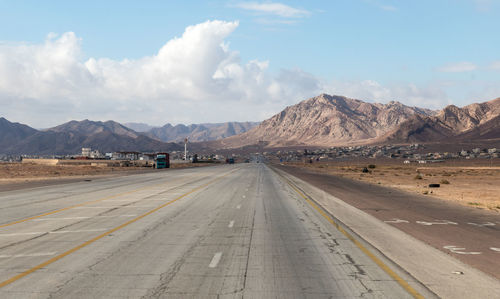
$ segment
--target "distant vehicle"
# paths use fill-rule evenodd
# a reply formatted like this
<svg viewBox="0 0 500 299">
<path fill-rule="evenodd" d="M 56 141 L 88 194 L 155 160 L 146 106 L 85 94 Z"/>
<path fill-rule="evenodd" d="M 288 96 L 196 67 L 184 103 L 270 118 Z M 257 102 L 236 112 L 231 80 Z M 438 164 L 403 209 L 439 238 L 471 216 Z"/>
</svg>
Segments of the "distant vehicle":
<svg viewBox="0 0 500 299">
<path fill-rule="evenodd" d="M 156 156 L 153 166 L 153 168 L 159 169 L 168 168 L 170 167 L 169 153 L 158 153 Z"/>
<path fill-rule="evenodd" d="M 250 161 L 251 160 L 247 159 L 246 158 L 245 163 L 250 163 Z"/>
<path fill-rule="evenodd" d="M 226 161 L 228 162 L 226 163 L 233 164 L 235 163 L 234 158 L 230 158 Z"/>
</svg>

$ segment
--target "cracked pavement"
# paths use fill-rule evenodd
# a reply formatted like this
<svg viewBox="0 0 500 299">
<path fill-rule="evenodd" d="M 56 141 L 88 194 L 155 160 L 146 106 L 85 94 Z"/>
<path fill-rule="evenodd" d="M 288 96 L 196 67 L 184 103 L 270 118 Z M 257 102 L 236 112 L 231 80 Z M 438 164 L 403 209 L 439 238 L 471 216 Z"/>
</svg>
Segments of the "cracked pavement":
<svg viewBox="0 0 500 299">
<path fill-rule="evenodd" d="M 0 192 L 0 213 L 2 224 L 102 198 L 109 198 L 34 219 L 0 228 L 0 281 L 5 281 L 92 239 L 104 232 L 120 226 L 169 201 L 176 201 L 118 229 L 0 288 L 0 298 L 270 298 L 411 298 L 412 296 L 306 202 L 281 178 L 263 164 L 244 164 L 159 172 L 70 184 L 4 192 Z M 48 233 L 63 230 L 65 233 Z M 220 178 L 205 186 L 216 177 Z"/>
</svg>

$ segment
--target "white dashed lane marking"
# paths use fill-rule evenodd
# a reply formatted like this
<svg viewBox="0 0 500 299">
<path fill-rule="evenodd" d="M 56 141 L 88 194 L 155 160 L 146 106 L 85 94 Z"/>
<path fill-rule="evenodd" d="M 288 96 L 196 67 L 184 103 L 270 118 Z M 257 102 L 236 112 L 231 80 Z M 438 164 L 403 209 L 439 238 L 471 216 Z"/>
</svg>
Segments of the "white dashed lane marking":
<svg viewBox="0 0 500 299">
<path fill-rule="evenodd" d="M 222 256 L 222 252 L 217 252 L 212 259 L 209 265 L 210 268 L 215 268 L 218 264 Z"/>
<path fill-rule="evenodd" d="M 436 222 L 418 221 L 416 221 L 417 224 L 429 226 L 434 225 L 447 225 L 449 224 L 454 225 L 458 225 L 458 223 L 446 220 L 436 220 Z"/>
<path fill-rule="evenodd" d="M 383 222 L 390 223 L 409 223 L 409 221 L 396 218 L 395 218 L 391 220 L 386 220 Z"/>
<path fill-rule="evenodd" d="M 467 255 L 478 255 L 483 253 L 481 252 L 470 252 L 462 251 L 466 249 L 467 248 L 460 248 L 456 246 L 452 245 L 442 247 L 452 252 L 453 253 Z"/>
<path fill-rule="evenodd" d="M 495 223 L 490 222 L 482 223 L 483 224 L 479 223 L 474 223 L 470 222 L 466 224 L 482 227 L 489 226 L 495 226 Z"/>
</svg>

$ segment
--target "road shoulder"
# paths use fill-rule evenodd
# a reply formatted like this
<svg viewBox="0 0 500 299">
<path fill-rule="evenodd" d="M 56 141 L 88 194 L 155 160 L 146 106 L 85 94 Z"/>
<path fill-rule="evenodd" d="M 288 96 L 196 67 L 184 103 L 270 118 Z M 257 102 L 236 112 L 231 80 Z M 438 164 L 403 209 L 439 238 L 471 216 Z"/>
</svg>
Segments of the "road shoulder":
<svg viewBox="0 0 500 299">
<path fill-rule="evenodd" d="M 385 255 L 389 259 L 404 269 L 411 275 L 440 297 L 447 298 L 492 298 L 500 294 L 500 284 L 498 280 L 479 271 L 403 232 L 350 205 L 343 201 L 304 181 L 281 170 L 274 168 L 282 175 L 298 186 L 317 202 L 328 212 Z"/>
</svg>

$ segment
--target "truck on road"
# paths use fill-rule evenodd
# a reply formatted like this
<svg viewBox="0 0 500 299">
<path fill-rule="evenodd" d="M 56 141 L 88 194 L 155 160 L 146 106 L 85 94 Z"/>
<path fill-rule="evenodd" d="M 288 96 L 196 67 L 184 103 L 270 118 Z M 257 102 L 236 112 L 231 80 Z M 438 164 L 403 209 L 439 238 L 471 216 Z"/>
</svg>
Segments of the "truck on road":
<svg viewBox="0 0 500 299">
<path fill-rule="evenodd" d="M 157 153 L 155 159 L 154 158 L 153 168 L 159 169 L 166 168 L 170 168 L 170 164 L 169 155 L 168 153 Z"/>
</svg>

